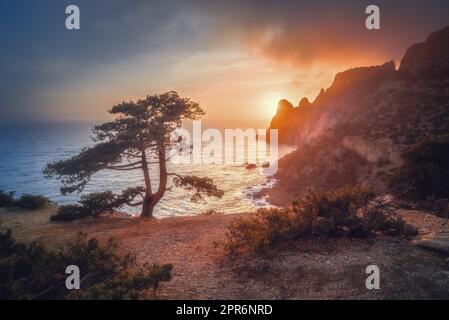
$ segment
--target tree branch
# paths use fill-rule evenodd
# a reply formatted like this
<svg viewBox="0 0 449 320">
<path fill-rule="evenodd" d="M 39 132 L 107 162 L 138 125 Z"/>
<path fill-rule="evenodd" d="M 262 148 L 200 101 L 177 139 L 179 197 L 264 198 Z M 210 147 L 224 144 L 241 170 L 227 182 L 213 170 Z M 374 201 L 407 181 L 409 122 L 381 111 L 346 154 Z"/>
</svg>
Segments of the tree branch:
<svg viewBox="0 0 449 320">
<path fill-rule="evenodd" d="M 123 154 L 131 157 L 135 157 L 138 158 L 139 156 L 139 152 L 133 153 L 127 152 L 123 152 Z"/>
<path fill-rule="evenodd" d="M 182 178 L 182 176 L 178 174 L 174 173 L 167 173 L 167 176 L 174 176 L 180 178 Z"/>
<path fill-rule="evenodd" d="M 138 167 L 123 168 L 111 166 L 109 166 L 105 168 L 107 169 L 121 171 L 129 171 L 133 170 L 142 169 L 142 166 Z"/>
<path fill-rule="evenodd" d="M 136 203 L 128 203 L 127 205 L 131 207 L 137 207 L 143 205 L 143 201 Z"/>
<path fill-rule="evenodd" d="M 131 163 L 124 165 L 110 166 L 108 167 L 119 168 L 126 168 L 140 164 L 142 164 L 142 161 L 137 161 L 132 163 L 130 162 Z"/>
</svg>

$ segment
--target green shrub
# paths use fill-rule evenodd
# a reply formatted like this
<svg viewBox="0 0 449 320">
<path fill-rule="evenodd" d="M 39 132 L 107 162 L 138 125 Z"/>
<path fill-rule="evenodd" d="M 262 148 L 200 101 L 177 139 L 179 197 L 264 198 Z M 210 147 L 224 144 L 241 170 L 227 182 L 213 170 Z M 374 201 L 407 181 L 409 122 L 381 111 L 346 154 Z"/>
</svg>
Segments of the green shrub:
<svg viewBox="0 0 449 320">
<path fill-rule="evenodd" d="M 408 226 L 392 212 L 372 203 L 375 196 L 373 192 L 359 188 L 347 189 L 319 194 L 311 193 L 287 208 L 261 209 L 255 215 L 248 218 L 244 217 L 233 220 L 228 228 L 227 237 L 225 248 L 231 252 L 240 249 L 248 249 L 255 252 L 264 252 L 275 245 L 300 239 L 349 237 L 354 238 L 366 238 L 374 236 L 378 231 L 390 235 L 405 236 L 407 237 L 416 234 L 415 230 Z"/>
<path fill-rule="evenodd" d="M 81 198 L 77 204 L 60 206 L 57 213 L 49 218 L 53 221 L 71 221 L 82 218 L 89 217 L 97 217 L 106 212 L 112 212 L 116 209 L 121 207 L 124 205 L 129 203 L 142 192 L 142 187 L 137 187 L 135 188 L 129 188 L 125 190 L 120 194 L 116 194 L 111 191 L 97 192 L 81 196 Z"/>
<path fill-rule="evenodd" d="M 81 196 L 81 198 L 77 204 L 62 205 L 58 208 L 58 212 L 50 217 L 50 221 L 72 221 L 78 219 L 89 217 L 98 217 L 101 213 L 106 212 L 110 212 L 117 207 L 117 196 L 109 190 L 105 192 L 92 193 L 90 194 Z"/>
<path fill-rule="evenodd" d="M 118 207 L 117 200 L 117 196 L 111 191 L 107 191 L 101 192 L 92 193 L 85 195 L 81 196 L 79 203 L 87 213 L 88 211 L 92 216 L 96 216 L 103 212 L 108 212 L 113 211 L 114 208 Z"/>
<path fill-rule="evenodd" d="M 303 235 L 308 237 L 312 231 L 306 220 L 310 217 L 301 217 L 287 209 L 260 209 L 255 216 L 248 218 L 238 218 L 232 221 L 228 228 L 227 236 L 228 240 L 225 246 L 226 250 L 233 251 L 242 248 L 247 248 L 255 252 L 261 252 L 270 247 L 277 244 L 297 239 Z"/>
<path fill-rule="evenodd" d="M 80 205 L 77 204 L 73 205 L 63 205 L 59 206 L 58 211 L 58 212 L 50 217 L 51 222 L 52 221 L 62 221 L 67 222 L 72 221 L 90 216 L 90 213 L 86 210 Z"/>
<path fill-rule="evenodd" d="M 380 232 L 387 235 L 392 236 L 398 236 L 407 238 L 412 237 L 418 234 L 418 231 L 414 228 L 406 223 L 401 216 L 397 215 L 394 210 L 387 207 L 385 209 L 385 205 L 380 202 L 375 202 L 364 208 L 364 212 L 361 221 L 366 225 L 368 230 L 372 233 Z"/>
<path fill-rule="evenodd" d="M 132 272 L 135 268 L 135 256 L 129 254 L 123 255 L 117 255 L 118 243 L 111 238 L 105 245 L 100 245 L 96 239 L 87 240 L 86 235 L 80 233 L 75 241 L 63 246 L 57 251 L 50 251 L 41 244 L 34 242 L 28 245 L 15 241 L 10 231 L 0 233 L 0 299 L 138 299 L 140 290 L 147 289 L 157 290 L 160 282 L 171 280 L 172 265 L 163 265 L 145 266 L 143 270 Z M 69 291 L 65 287 L 65 268 L 69 265 L 75 265 L 79 267 L 83 281 L 80 290 Z"/>
<path fill-rule="evenodd" d="M 50 204 L 51 202 L 47 197 L 40 195 L 23 194 L 19 199 L 15 199 L 14 196 L 15 192 L 6 193 L 2 190 L 0 190 L 0 207 L 18 207 L 24 209 L 33 210 L 40 209 Z"/>
<path fill-rule="evenodd" d="M 93 285 L 90 287 L 81 295 L 82 299 L 97 300 L 106 300 L 139 299 L 139 291 L 146 289 L 151 289 L 155 291 L 158 289 L 160 282 L 166 282 L 171 280 L 171 275 L 172 265 L 168 264 L 164 265 L 159 265 L 147 266 L 145 271 L 141 271 L 137 272 L 131 276 L 126 273 L 121 275 L 110 281 Z"/>
<path fill-rule="evenodd" d="M 398 189 L 406 189 L 402 196 L 412 200 L 422 200 L 444 198 L 449 199 L 449 140 L 444 141 L 432 141 L 423 143 L 413 149 L 404 155 L 404 163 L 402 167 L 397 170 L 393 174 L 389 179 L 389 184 L 391 188 Z"/>
<path fill-rule="evenodd" d="M 14 205 L 14 192 L 5 193 L 3 190 L 0 190 L 0 207 L 13 207 Z"/>
<path fill-rule="evenodd" d="M 42 208 L 50 204 L 51 202 L 47 197 L 40 195 L 23 194 L 19 199 L 15 201 L 15 206 L 25 209 L 34 210 Z"/>
</svg>

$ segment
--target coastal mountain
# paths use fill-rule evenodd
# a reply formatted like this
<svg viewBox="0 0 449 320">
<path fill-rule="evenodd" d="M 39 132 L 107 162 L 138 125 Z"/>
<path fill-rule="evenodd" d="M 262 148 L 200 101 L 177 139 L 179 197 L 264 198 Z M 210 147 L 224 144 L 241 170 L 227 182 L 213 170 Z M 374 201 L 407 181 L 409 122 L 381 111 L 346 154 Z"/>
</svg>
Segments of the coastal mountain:
<svg viewBox="0 0 449 320">
<path fill-rule="evenodd" d="M 426 77 L 433 76 L 442 76 L 444 77 L 449 69 L 449 43 L 448 39 L 449 35 L 449 27 L 447 27 L 440 31 L 432 33 L 425 42 L 412 45 L 407 51 L 402 60 L 399 70 L 401 73 L 413 76 L 422 76 Z"/>
<path fill-rule="evenodd" d="M 276 114 L 272 119 L 269 129 L 278 129 L 280 142 L 297 145 L 298 150 L 280 161 L 277 177 L 279 182 L 277 188 L 269 192 L 289 195 L 282 202 L 293 199 L 309 190 L 324 190 L 337 188 L 349 184 L 382 183 L 382 178 L 402 164 L 402 155 L 421 142 L 446 137 L 449 132 L 449 27 L 433 33 L 422 43 L 415 44 L 406 51 L 397 70 L 393 60 L 378 66 L 355 68 L 337 74 L 331 86 L 327 90 L 322 89 L 312 103 L 306 98 L 301 99 L 297 107 L 286 100 L 280 100 Z"/>
</svg>

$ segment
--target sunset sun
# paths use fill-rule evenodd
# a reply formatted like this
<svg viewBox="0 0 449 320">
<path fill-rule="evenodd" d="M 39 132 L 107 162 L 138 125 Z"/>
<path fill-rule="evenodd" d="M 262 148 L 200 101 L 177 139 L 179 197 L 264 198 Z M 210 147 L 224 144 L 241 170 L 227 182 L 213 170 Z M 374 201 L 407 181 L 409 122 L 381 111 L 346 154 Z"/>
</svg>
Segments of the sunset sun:
<svg viewBox="0 0 449 320">
<path fill-rule="evenodd" d="M 268 118 L 270 118 L 276 113 L 278 104 L 279 101 L 285 98 L 286 94 L 287 93 L 277 92 L 273 92 L 271 93 L 267 93 L 262 95 L 260 99 L 259 104 L 264 115 Z"/>
</svg>

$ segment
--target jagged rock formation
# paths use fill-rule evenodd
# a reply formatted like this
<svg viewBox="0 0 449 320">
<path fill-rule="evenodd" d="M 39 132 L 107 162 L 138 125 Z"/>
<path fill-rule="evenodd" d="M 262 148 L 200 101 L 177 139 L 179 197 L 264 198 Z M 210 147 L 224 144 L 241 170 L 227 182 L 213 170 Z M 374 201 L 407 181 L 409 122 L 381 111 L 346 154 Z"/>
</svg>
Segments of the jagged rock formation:
<svg viewBox="0 0 449 320">
<path fill-rule="evenodd" d="M 278 129 L 281 143 L 298 145 L 298 151 L 281 160 L 277 177 L 279 181 L 278 188 L 287 188 L 289 193 L 300 194 L 309 189 L 326 189 L 335 188 L 348 184 L 360 184 L 380 181 L 390 171 L 401 164 L 401 154 L 422 141 L 449 135 L 449 27 L 439 31 L 431 34 L 425 42 L 411 46 L 402 59 L 400 67 L 396 70 L 395 63 L 391 61 L 379 66 L 356 68 L 337 74 L 331 86 L 326 90 L 322 90 L 312 103 L 303 98 L 296 108 L 286 100 L 282 100 L 279 104 L 278 112 L 271 122 L 270 128 Z"/>
<path fill-rule="evenodd" d="M 297 144 L 308 143 L 345 119 L 358 112 L 359 107 L 358 102 L 366 96 L 373 90 L 376 90 L 385 80 L 392 79 L 396 76 L 395 62 L 391 61 L 381 66 L 356 68 L 337 74 L 333 83 L 326 91 L 322 90 L 314 101 L 310 103 L 307 98 L 303 98 L 296 109 L 288 100 L 280 100 L 278 107 L 278 112 L 274 117 L 270 125 L 270 129 L 278 129 L 279 133 L 280 141 L 288 144 Z"/>
<path fill-rule="evenodd" d="M 427 77 L 438 76 L 442 76 L 449 68 L 449 27 L 448 27 L 440 31 L 432 33 L 425 42 L 412 45 L 407 51 L 402 60 L 399 70 L 402 74 L 407 74 L 411 76 L 423 76 Z"/>
<path fill-rule="evenodd" d="M 309 98 L 305 97 L 301 99 L 298 105 L 299 108 L 307 108 L 312 106 L 312 105 L 308 99 Z"/>
<path fill-rule="evenodd" d="M 276 115 L 273 118 L 270 125 L 270 129 L 279 129 L 279 141 L 286 143 L 290 143 L 294 141 L 296 132 L 298 128 L 303 127 L 307 122 L 311 109 L 311 104 L 303 106 L 307 104 L 301 101 L 299 106 L 295 107 L 288 101 L 284 99 L 284 100 L 279 101 Z"/>
</svg>

